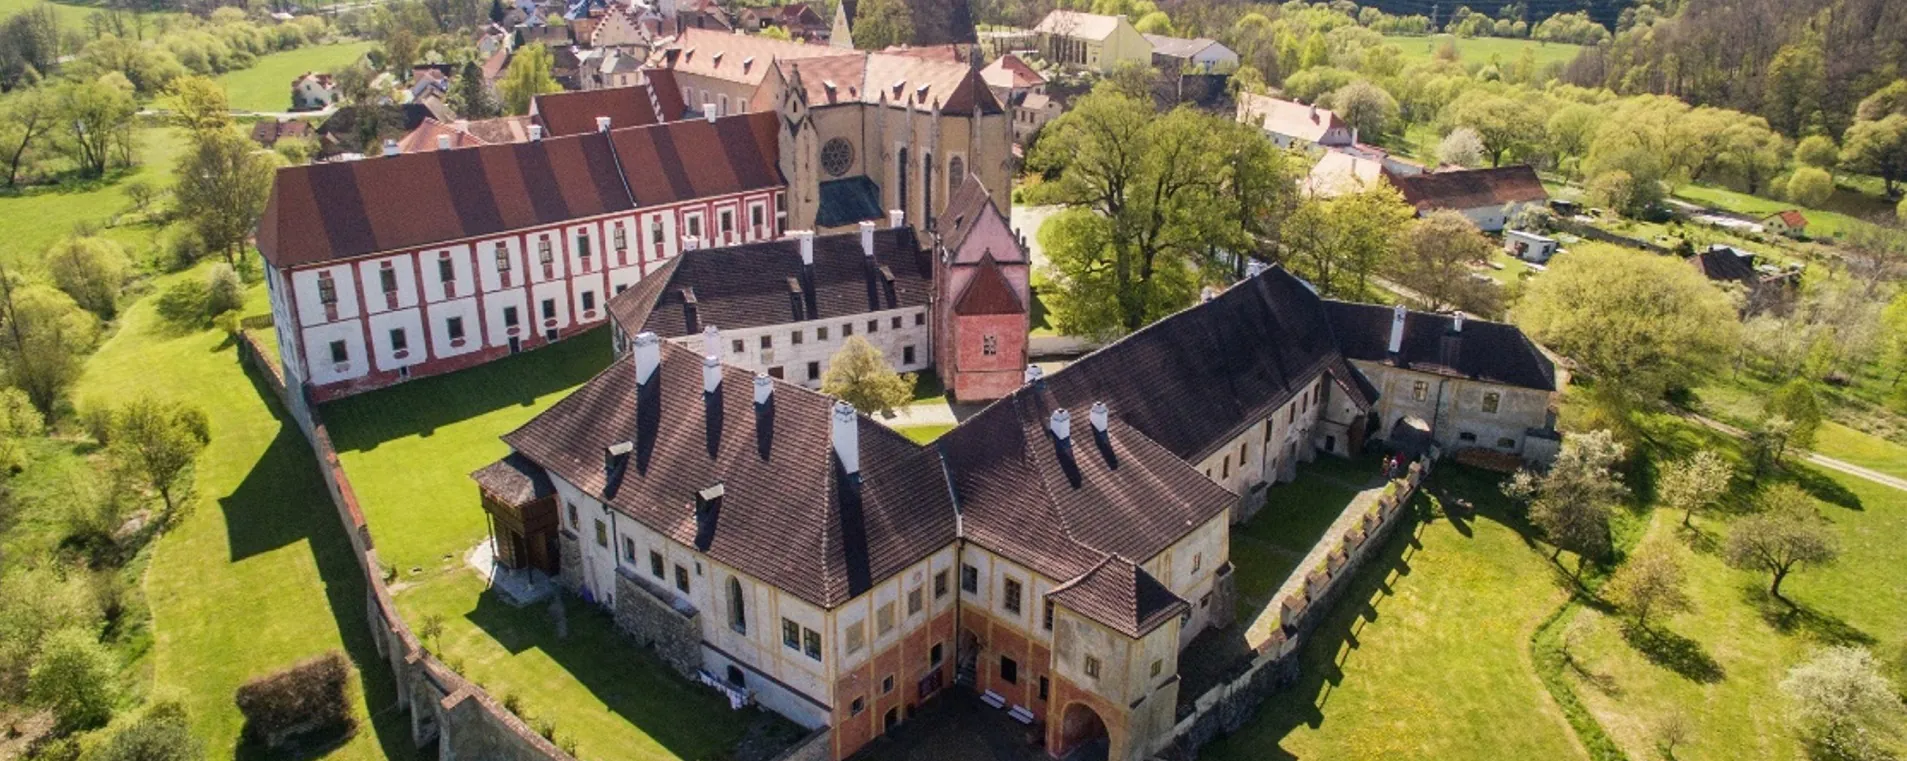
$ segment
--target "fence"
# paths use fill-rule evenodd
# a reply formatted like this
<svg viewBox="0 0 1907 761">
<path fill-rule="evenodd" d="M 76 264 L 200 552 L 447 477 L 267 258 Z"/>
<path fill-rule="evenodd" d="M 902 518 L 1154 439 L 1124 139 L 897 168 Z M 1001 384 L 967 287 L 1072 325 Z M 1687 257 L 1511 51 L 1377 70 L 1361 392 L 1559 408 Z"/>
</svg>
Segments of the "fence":
<svg viewBox="0 0 1907 761">
<path fill-rule="evenodd" d="M 294 390 L 288 390 L 279 366 L 248 332 L 240 331 L 239 356 L 261 374 L 310 443 L 326 489 L 348 536 L 367 586 L 366 611 L 378 655 L 389 664 L 397 686 L 397 709 L 410 715 L 413 742 L 420 748 L 437 741 L 440 761 L 467 759 L 486 761 L 574 761 L 571 757 L 534 731 L 475 684 L 460 676 L 426 651 L 398 613 L 385 581 L 368 525 L 319 414 Z"/>
<path fill-rule="evenodd" d="M 1430 458 L 1411 464 L 1403 476 L 1395 480 L 1373 500 L 1355 500 L 1349 505 L 1269 603 L 1251 630 L 1265 629 L 1263 636 L 1246 635 L 1254 653 L 1235 676 L 1200 695 L 1174 728 L 1169 742 L 1157 756 L 1168 761 L 1193 761 L 1203 746 L 1219 737 L 1237 731 L 1255 715 L 1262 701 L 1296 679 L 1300 649 L 1350 587 L 1350 581 L 1374 549 L 1382 546 L 1398 526 L 1410 523 L 1404 509 L 1430 470 Z"/>
</svg>

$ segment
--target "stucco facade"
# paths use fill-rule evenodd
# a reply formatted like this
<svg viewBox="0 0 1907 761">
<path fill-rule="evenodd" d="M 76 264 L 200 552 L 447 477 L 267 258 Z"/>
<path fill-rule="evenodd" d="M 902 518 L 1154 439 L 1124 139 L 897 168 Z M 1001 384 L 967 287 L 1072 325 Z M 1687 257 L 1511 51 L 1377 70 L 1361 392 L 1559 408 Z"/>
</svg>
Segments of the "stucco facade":
<svg viewBox="0 0 1907 761">
<path fill-rule="evenodd" d="M 1400 419 L 1410 417 L 1427 424 L 1436 443 L 1447 451 L 1480 447 L 1508 454 L 1523 455 L 1529 434 L 1553 429 L 1552 392 L 1400 368 L 1379 362 L 1352 360 L 1354 364 L 1381 392 L 1374 413 L 1379 417 L 1375 435 L 1384 437 Z"/>
</svg>

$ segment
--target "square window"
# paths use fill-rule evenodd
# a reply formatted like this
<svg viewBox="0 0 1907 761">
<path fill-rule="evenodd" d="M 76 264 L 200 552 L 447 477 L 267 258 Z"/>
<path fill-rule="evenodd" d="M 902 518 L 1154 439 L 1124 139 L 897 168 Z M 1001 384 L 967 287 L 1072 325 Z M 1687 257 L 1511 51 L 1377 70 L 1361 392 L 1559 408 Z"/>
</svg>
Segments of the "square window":
<svg viewBox="0 0 1907 761">
<path fill-rule="evenodd" d="M 804 331 L 798 329 L 791 332 L 791 341 L 792 345 L 803 345 Z"/>
<path fill-rule="evenodd" d="M 817 341 L 827 341 L 829 338 L 829 329 L 825 326 L 820 326 L 816 328 Z"/>
<path fill-rule="evenodd" d="M 865 628 L 862 621 L 857 621 L 848 625 L 845 631 L 845 653 L 851 655 L 857 653 L 862 649 L 865 643 Z"/>
<path fill-rule="evenodd" d="M 921 313 L 916 313 L 914 316 L 914 325 L 921 326 L 925 324 L 925 312 Z"/>
<path fill-rule="evenodd" d="M 870 334 L 877 332 L 879 328 L 879 320 L 868 320 L 866 326 L 866 331 Z"/>
<path fill-rule="evenodd" d="M 944 569 L 937 572 L 934 577 L 934 596 L 937 600 L 943 597 L 948 593 L 948 572 Z"/>
<path fill-rule="evenodd" d="M 342 364 L 348 362 L 349 357 L 348 348 L 346 342 L 342 340 L 337 340 L 329 342 L 329 350 L 331 361 L 335 364 Z"/>
<path fill-rule="evenodd" d="M 1162 671 L 1162 659 L 1155 659 L 1150 666 L 1150 676 L 1154 678 L 1158 677 Z"/>
<path fill-rule="evenodd" d="M 1021 582 L 1008 578 L 1003 583 L 1003 609 L 1018 616 L 1022 611 L 1021 601 L 1022 587 Z"/>
<path fill-rule="evenodd" d="M 1018 665 L 1015 660 L 1007 656 L 1001 656 L 1000 661 L 999 672 L 1001 680 L 1009 684 L 1017 684 L 1017 677 Z"/>
<path fill-rule="evenodd" d="M 1497 414 L 1500 404 L 1500 394 L 1495 392 L 1485 393 L 1482 400 L 1482 412 L 1490 414 Z"/>
<path fill-rule="evenodd" d="M 690 584 L 688 572 L 684 566 L 678 565 L 674 566 L 675 578 L 675 585 L 679 591 L 685 594 L 689 593 L 690 589 Z"/>
<path fill-rule="evenodd" d="M 842 334 L 844 338 L 850 337 L 854 335 L 853 330 L 853 323 L 844 323 L 842 326 Z"/>
<path fill-rule="evenodd" d="M 581 302 L 583 310 L 587 312 L 595 309 L 596 303 L 595 293 L 592 291 L 586 291 L 581 294 Z"/>
<path fill-rule="evenodd" d="M 1466 432 L 1460 432 L 1459 437 L 1460 441 L 1467 443 L 1473 443 L 1477 441 L 1476 433 L 1464 431 Z"/>
<path fill-rule="evenodd" d="M 977 594 L 978 590 L 978 569 L 971 565 L 963 564 L 961 568 L 961 587 L 963 591 L 972 594 Z"/>
<path fill-rule="evenodd" d="M 808 380 L 818 380 L 821 376 L 820 363 L 817 361 L 811 361 L 807 363 L 807 376 Z"/>
<path fill-rule="evenodd" d="M 651 550 L 649 554 L 650 564 L 650 569 L 653 576 L 658 579 L 665 579 L 665 562 L 662 554 L 658 551 Z"/>
<path fill-rule="evenodd" d="M 783 644 L 790 649 L 799 650 L 801 646 L 801 627 L 791 620 L 784 618 L 782 624 Z"/>
<path fill-rule="evenodd" d="M 759 347 L 764 350 L 772 348 L 772 336 L 764 335 L 759 338 Z"/>
<path fill-rule="evenodd" d="M 745 342 L 741 339 L 733 339 L 731 342 L 731 352 L 737 354 L 745 353 Z"/>
<path fill-rule="evenodd" d="M 922 589 L 916 587 L 908 592 L 907 601 L 907 615 L 911 617 L 916 614 L 920 613 L 924 606 L 924 595 Z"/>
<path fill-rule="evenodd" d="M 1428 382 L 1419 380 L 1413 382 L 1412 393 L 1413 400 L 1418 401 L 1423 401 L 1427 400 L 1428 394 Z"/>
<path fill-rule="evenodd" d="M 903 318 L 899 315 L 891 317 L 890 326 L 893 329 L 901 329 L 903 324 Z"/>
<path fill-rule="evenodd" d="M 892 692 L 894 688 L 894 676 L 890 674 L 883 678 L 881 690 L 881 694 L 887 694 Z"/>
<path fill-rule="evenodd" d="M 1083 669 L 1086 676 L 1093 679 L 1097 679 L 1100 675 L 1101 665 L 1099 659 L 1093 656 L 1086 656 L 1084 662 Z"/>
<path fill-rule="evenodd" d="M 857 715 L 865 710 L 865 699 L 861 697 L 855 697 L 851 703 L 850 708 L 850 715 Z"/>
<path fill-rule="evenodd" d="M 820 634 L 814 630 L 804 628 L 803 635 L 804 645 L 803 650 L 807 656 L 818 661 L 822 659 L 822 650 Z"/>
</svg>

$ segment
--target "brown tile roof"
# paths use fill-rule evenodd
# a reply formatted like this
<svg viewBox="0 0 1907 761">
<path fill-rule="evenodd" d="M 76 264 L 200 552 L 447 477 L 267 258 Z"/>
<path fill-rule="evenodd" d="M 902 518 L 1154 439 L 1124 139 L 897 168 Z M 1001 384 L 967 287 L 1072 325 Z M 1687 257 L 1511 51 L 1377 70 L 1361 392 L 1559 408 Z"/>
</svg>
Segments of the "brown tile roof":
<svg viewBox="0 0 1907 761">
<path fill-rule="evenodd" d="M 1139 638 L 1188 609 L 1189 605 L 1142 568 L 1122 557 L 1110 556 L 1084 575 L 1055 587 L 1050 596 L 1054 601 L 1113 628 L 1128 637 Z"/>
<path fill-rule="evenodd" d="M 532 118 L 522 115 L 461 122 L 458 124 L 466 131 L 487 143 L 493 144 L 529 141 L 528 127 Z"/>
<path fill-rule="evenodd" d="M 1329 300 L 1325 302 L 1337 343 L 1348 358 L 1394 365 L 1417 371 L 1471 378 L 1488 382 L 1548 391 L 1556 390 L 1554 364 L 1515 326 L 1466 317 L 1453 356 L 1446 356 L 1444 338 L 1451 333 L 1453 317 L 1412 311 L 1407 313 L 1402 351 L 1394 358 L 1388 350 L 1394 307 Z"/>
<path fill-rule="evenodd" d="M 661 60 L 668 61 L 669 50 L 675 51 L 672 68 L 676 71 L 751 85 L 759 85 L 776 61 L 806 58 L 852 56 L 853 52 L 829 47 L 768 38 L 757 35 L 740 35 L 725 31 L 690 28 L 684 30 L 661 54 Z"/>
<path fill-rule="evenodd" d="M 1001 270 L 989 250 L 984 254 L 977 266 L 978 270 L 962 292 L 954 298 L 953 311 L 959 315 L 998 315 L 1019 314 L 1027 310 L 1017 292 Z"/>
<path fill-rule="evenodd" d="M 1544 202 L 1549 197 L 1534 169 L 1526 165 L 1504 167 L 1389 176 L 1390 181 L 1399 189 L 1406 201 L 1421 211 L 1440 209 L 1460 210 L 1503 206 L 1510 203 Z"/>
<path fill-rule="evenodd" d="M 1019 89 L 1031 87 L 1046 83 L 1046 78 L 1014 54 L 1008 53 L 998 58 L 982 70 L 982 77 L 991 86 L 1004 89 Z"/>
<path fill-rule="evenodd" d="M 664 341 L 660 368 L 640 404 L 630 362 L 618 362 L 503 440 L 515 450 L 556 476 L 657 532 L 813 604 L 832 609 L 955 540 L 955 517 L 936 456 L 873 420 L 857 415 L 861 477 L 857 487 L 844 478 L 831 446 L 831 399 L 776 380 L 771 403 L 759 411 L 752 402 L 752 374 L 734 367 L 723 367 L 721 386 L 712 406 L 703 392 L 702 364 L 695 352 Z M 719 484 L 724 488 L 719 507 L 704 525 L 697 526 L 696 493 Z M 617 470 L 613 489 L 603 460 L 608 446 L 633 440 L 636 449 Z"/>
<path fill-rule="evenodd" d="M 553 486 L 546 472 L 520 454 L 513 453 L 472 473 L 470 477 L 477 482 L 482 491 L 494 499 L 512 506 L 519 507 L 554 494 Z"/>
<path fill-rule="evenodd" d="M 991 192 L 975 174 L 963 178 L 950 196 L 944 209 L 933 221 L 942 246 L 951 251 L 958 250 L 981 221 L 988 216 L 1000 217 L 1010 230 L 1011 226 L 994 204 Z M 1025 262 L 1024 254 L 1016 248 L 1012 251 L 993 252 L 998 261 L 1012 263 Z"/>
<path fill-rule="evenodd" d="M 612 128 L 645 126 L 681 119 L 681 110 L 667 113 L 667 106 L 659 102 L 664 91 L 669 92 L 669 103 L 679 103 L 681 96 L 679 88 L 669 87 L 655 92 L 656 98 L 652 99 L 650 85 L 543 94 L 534 96 L 530 113 L 550 136 L 564 136 L 596 131 L 596 117 L 609 116 Z M 657 105 L 663 105 L 664 112 L 658 112 Z"/>
<path fill-rule="evenodd" d="M 506 46 L 500 46 L 482 63 L 481 70 L 483 78 L 486 83 L 494 83 L 501 75 L 506 68 L 511 56 L 511 49 Z"/>
<path fill-rule="evenodd" d="M 1690 257 L 1689 261 L 1710 280 L 1737 282 L 1752 286 L 1759 281 L 1760 275 L 1754 268 L 1752 257 L 1725 246 L 1713 246 L 1707 250 Z"/>
<path fill-rule="evenodd" d="M 633 208 L 629 195 L 616 171 L 608 137 L 594 134 L 566 138 L 280 168 L 256 235 L 259 248 L 269 263 L 281 268 L 400 249 L 547 224 Z"/>
<path fill-rule="evenodd" d="M 938 104 L 945 112 L 970 113 L 977 103 L 984 113 L 1001 113 L 1000 104 L 968 65 L 925 56 L 862 52 L 747 35 L 689 29 L 655 59 L 661 66 L 681 73 L 710 77 L 757 87 L 765 80 L 767 69 L 776 67 L 785 81 L 794 81 L 796 71 L 813 107 L 849 102 L 905 104 L 926 112 Z"/>
<path fill-rule="evenodd" d="M 775 187 L 785 184 L 778 165 L 779 145 L 776 133 L 776 115 L 771 112 L 757 112 L 720 118 L 712 123 L 701 119 L 610 132 L 615 154 L 637 205 L 648 206 Z"/>
<path fill-rule="evenodd" d="M 1241 95 L 1239 102 L 1240 121 L 1257 126 L 1274 133 L 1298 138 L 1314 143 L 1320 142 L 1330 129 L 1345 128 L 1345 124 L 1333 112 L 1310 105 L 1263 95 L 1246 93 Z"/>
<path fill-rule="evenodd" d="M 400 153 L 412 153 L 440 150 L 439 137 L 450 137 L 452 149 L 480 146 L 490 143 L 466 130 L 453 125 L 444 124 L 433 119 L 426 119 L 423 123 L 399 140 L 398 149 Z"/>
<path fill-rule="evenodd" d="M 915 34 L 909 43 L 918 46 L 954 43 L 973 43 L 978 40 L 970 0 L 906 0 Z M 858 11 L 858 0 L 842 0 L 842 9 L 846 12 L 851 30 Z"/>
<path fill-rule="evenodd" d="M 627 332 L 650 331 L 671 338 L 695 334 L 710 324 L 722 329 L 746 329 L 814 319 L 848 316 L 890 309 L 925 306 L 931 294 L 931 277 L 910 228 L 875 230 L 876 269 L 870 270 L 857 232 L 815 237 L 813 275 L 804 281 L 798 242 L 793 239 L 683 252 L 663 271 L 654 272 L 636 287 L 611 299 L 608 308 Z M 683 291 L 691 288 L 696 300 L 697 326 L 687 325 Z M 643 288 L 649 281 L 667 281 L 654 295 Z M 891 295 L 885 286 L 885 274 L 894 275 Z M 801 305 L 800 316 L 794 311 L 797 297 Z"/>
</svg>

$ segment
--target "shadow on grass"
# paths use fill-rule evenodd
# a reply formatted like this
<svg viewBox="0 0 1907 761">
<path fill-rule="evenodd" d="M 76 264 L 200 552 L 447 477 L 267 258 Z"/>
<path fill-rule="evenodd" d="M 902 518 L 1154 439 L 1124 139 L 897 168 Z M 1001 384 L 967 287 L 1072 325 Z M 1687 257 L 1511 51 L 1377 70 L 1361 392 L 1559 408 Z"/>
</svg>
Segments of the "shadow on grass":
<svg viewBox="0 0 1907 761">
<path fill-rule="evenodd" d="M 677 757 L 688 759 L 729 757 L 741 735 L 734 729 L 743 725 L 732 717 L 728 704 L 713 691 L 682 678 L 648 647 L 641 647 L 620 633 L 608 612 L 570 596 L 565 599 L 567 637 L 560 637 L 547 604 L 517 608 L 503 601 L 493 590 L 486 589 L 465 617 L 511 654 L 537 649 L 575 679 L 610 711 Z M 533 695 L 524 694 L 529 711 L 539 716 L 559 710 L 558 706 L 538 705 Z M 587 749 L 602 753 L 609 749 Z"/>
<path fill-rule="evenodd" d="M 1764 587 L 1757 583 L 1742 586 L 1742 598 L 1755 609 L 1764 622 L 1779 632 L 1789 635 L 1803 635 L 1827 645 L 1845 645 L 1872 646 L 1878 641 L 1875 637 L 1832 614 L 1807 604 L 1776 598 Z"/>
<path fill-rule="evenodd" d="M 343 642 L 346 655 L 356 664 L 360 685 L 381 750 L 391 761 L 419 758 L 411 743 L 408 718 L 393 709 L 398 699 L 393 675 L 375 648 L 366 616 L 367 586 L 350 540 L 320 479 L 314 454 L 256 369 L 246 364 L 244 373 L 281 427 L 242 483 L 231 494 L 218 500 L 226 522 L 232 562 L 302 541 L 307 542 L 325 587 L 326 600 Z M 247 745 L 242 739 L 233 752 L 237 759 L 284 758 L 281 754 Z M 330 747 L 314 749 L 310 757 L 322 756 Z"/>
<path fill-rule="evenodd" d="M 384 442 L 413 435 L 430 436 L 440 427 L 461 422 L 510 406 L 530 406 L 546 395 L 584 383 L 604 369 L 612 360 L 608 328 L 598 328 L 548 346 L 451 373 L 415 380 L 328 403 L 321 409 L 339 452 L 370 451 Z"/>
<path fill-rule="evenodd" d="M 1836 506 L 1855 511 L 1865 510 L 1862 501 L 1856 494 L 1817 468 L 1799 464 L 1791 464 L 1786 469 L 1785 475 L 1787 479 L 1817 499 Z"/>
<path fill-rule="evenodd" d="M 1713 684 L 1724 680 L 1726 673 L 1720 663 L 1710 656 L 1699 642 L 1665 629 L 1651 629 L 1625 623 L 1621 628 L 1623 639 L 1647 660 L 1696 683 Z"/>
</svg>

